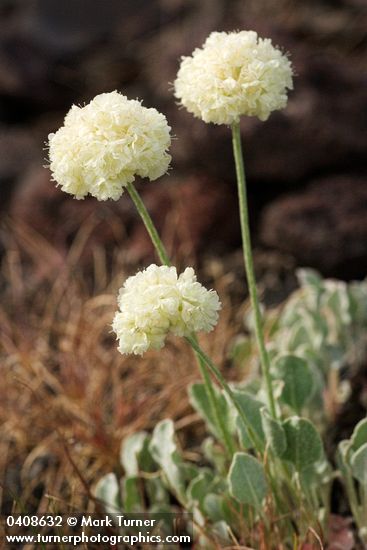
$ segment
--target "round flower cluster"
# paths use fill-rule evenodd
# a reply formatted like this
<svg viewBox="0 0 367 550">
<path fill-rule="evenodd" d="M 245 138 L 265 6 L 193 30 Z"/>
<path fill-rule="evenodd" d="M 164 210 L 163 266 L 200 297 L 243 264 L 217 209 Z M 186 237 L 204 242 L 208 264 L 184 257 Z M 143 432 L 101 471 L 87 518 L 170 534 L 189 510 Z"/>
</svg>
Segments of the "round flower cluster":
<svg viewBox="0 0 367 550">
<path fill-rule="evenodd" d="M 116 91 L 97 95 L 90 103 L 83 107 L 73 106 L 65 117 L 64 124 L 56 133 L 49 135 L 49 152 L 50 166 L 54 179 L 62 190 L 73 195 L 78 199 L 83 199 L 88 193 L 100 200 L 117 199 L 121 196 L 126 185 L 134 181 L 136 175 L 154 180 L 161 176 L 167 171 L 171 158 L 167 151 L 170 145 L 170 128 L 164 115 L 153 108 L 144 108 L 138 100 L 131 100 Z"/>
<path fill-rule="evenodd" d="M 201 331 L 210 332 L 218 321 L 218 311 L 221 306 L 217 293 L 212 290 L 207 290 L 197 281 L 193 268 L 186 268 L 184 272 L 177 277 L 176 267 L 160 266 L 152 264 L 145 270 L 127 279 L 124 286 L 120 289 L 118 299 L 119 310 L 115 315 L 112 327 L 119 341 L 118 350 L 123 354 L 134 354 L 141 355 L 149 349 L 159 349 L 163 347 L 166 336 L 170 333 L 180 336 L 187 336 L 194 332 Z"/>
<path fill-rule="evenodd" d="M 238 121 L 241 115 L 256 116 L 261 120 L 266 120 L 272 111 L 284 108 L 287 102 L 287 89 L 293 89 L 291 62 L 278 48 L 273 46 L 271 40 L 259 38 L 256 32 L 251 31 L 230 32 L 214 32 L 209 35 L 202 48 L 195 49 L 191 57 L 183 57 L 174 85 L 175 95 L 190 112 L 204 121 L 219 124 L 231 124 Z"/>
</svg>

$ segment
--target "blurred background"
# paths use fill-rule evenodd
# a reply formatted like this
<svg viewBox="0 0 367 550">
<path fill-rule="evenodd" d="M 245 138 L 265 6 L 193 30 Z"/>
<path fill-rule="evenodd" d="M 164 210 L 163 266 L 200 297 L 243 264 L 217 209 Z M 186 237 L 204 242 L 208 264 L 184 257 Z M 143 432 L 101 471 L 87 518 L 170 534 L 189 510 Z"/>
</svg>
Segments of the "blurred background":
<svg viewBox="0 0 367 550">
<path fill-rule="evenodd" d="M 195 263 L 203 281 L 217 287 L 225 304 L 220 331 L 206 341 L 217 361 L 226 362 L 228 339 L 237 329 L 229 307 L 245 298 L 230 132 L 227 128 L 204 124 L 176 105 L 171 91 L 181 56 L 190 54 L 214 30 L 253 29 L 290 53 L 296 76 L 286 111 L 274 113 L 266 123 L 253 119 L 243 120 L 242 130 L 248 181 L 256 267 L 267 304 L 278 303 L 295 286 L 294 269 L 298 266 L 313 267 L 325 275 L 344 279 L 365 278 L 367 270 L 367 0 L 80 0 L 61 2 L 57 0 L 0 0 L 0 220 L 1 357 L 4 369 L 0 413 L 2 422 L 1 465 L 4 476 L 3 506 L 8 507 L 22 494 L 37 507 L 47 506 L 47 493 L 58 494 L 68 501 L 115 464 L 121 437 L 134 428 L 147 427 L 167 414 L 177 418 L 190 414 L 186 399 L 186 384 L 198 376 L 186 353 L 176 357 L 182 343 L 171 343 L 161 355 L 140 361 L 118 357 L 109 328 L 115 306 L 115 293 L 127 274 L 155 259 L 151 244 L 126 195 L 118 202 L 77 201 L 61 192 L 50 180 L 45 145 L 48 134 L 58 128 L 71 105 L 89 102 L 97 93 L 117 90 L 165 113 L 175 136 L 171 151 L 173 158 L 171 173 L 153 184 L 143 182 L 139 188 L 178 266 Z"/>
<path fill-rule="evenodd" d="M 175 78 L 180 56 L 189 54 L 214 30 L 253 29 L 290 52 L 296 75 L 295 86 L 286 111 L 273 114 L 266 124 L 253 119 L 243 120 L 243 134 L 253 222 L 257 245 L 288 254 L 300 265 L 312 266 L 326 274 L 345 278 L 364 277 L 367 267 L 367 189 L 366 185 L 367 115 L 366 31 L 367 27 L 367 3 L 363 0 L 273 0 L 106 0 L 75 0 L 65 3 L 54 0 L 1 0 L 0 77 L 0 179 L 2 219 L 7 214 L 28 224 L 61 250 L 68 245 L 85 216 L 105 213 L 106 208 L 123 214 L 129 237 L 125 246 L 135 247 L 134 255 L 143 260 L 152 250 L 142 231 L 133 225 L 131 207 L 124 198 L 121 205 L 97 204 L 94 200 L 78 203 L 50 185 L 48 171 L 42 168 L 47 156 L 44 146 L 48 133 L 58 128 L 72 103 L 83 104 L 99 93 L 117 89 L 131 98 L 141 98 L 146 106 L 155 107 L 165 113 L 176 137 L 172 149 L 173 161 L 171 174 L 163 182 L 170 188 L 163 191 L 162 183 L 143 186 L 161 227 L 173 201 L 179 203 L 185 223 L 186 243 L 180 243 L 200 254 L 229 252 L 239 245 L 239 227 L 236 219 L 230 136 L 227 128 L 208 126 L 177 107 L 170 84 Z"/>
</svg>

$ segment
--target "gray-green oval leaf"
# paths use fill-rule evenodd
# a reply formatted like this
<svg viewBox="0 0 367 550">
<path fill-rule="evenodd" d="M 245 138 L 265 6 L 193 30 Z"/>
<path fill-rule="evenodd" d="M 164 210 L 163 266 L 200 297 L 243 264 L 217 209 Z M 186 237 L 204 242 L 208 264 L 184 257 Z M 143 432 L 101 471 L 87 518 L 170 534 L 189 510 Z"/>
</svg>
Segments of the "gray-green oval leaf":
<svg viewBox="0 0 367 550">
<path fill-rule="evenodd" d="M 118 481 L 114 473 L 109 473 L 104 476 L 100 479 L 96 485 L 94 492 L 95 497 L 101 501 L 104 505 L 107 512 L 114 513 L 118 512 L 120 509 L 120 489 Z"/>
<path fill-rule="evenodd" d="M 121 446 L 120 455 L 120 461 L 125 470 L 127 477 L 134 477 L 139 475 L 139 457 L 143 450 L 146 444 L 149 437 L 147 432 L 141 431 L 132 434 L 124 439 Z"/>
<path fill-rule="evenodd" d="M 280 422 L 271 417 L 265 406 L 261 410 L 262 425 L 266 440 L 266 442 L 269 446 L 276 456 L 281 457 L 284 453 L 286 449 L 287 444 L 284 430 Z"/>
<path fill-rule="evenodd" d="M 354 429 L 351 440 L 351 446 L 354 451 L 357 451 L 360 447 L 366 443 L 367 443 L 367 417 L 358 422 Z"/>
<path fill-rule="evenodd" d="M 240 452 L 235 454 L 232 462 L 228 476 L 229 488 L 231 495 L 240 502 L 251 505 L 258 510 L 261 510 L 263 501 L 267 493 L 267 484 L 263 466 L 259 461 L 249 454 Z"/>
<path fill-rule="evenodd" d="M 351 468 L 353 476 L 361 483 L 367 486 L 367 442 L 356 451 L 352 457 L 351 462 Z"/>
<path fill-rule="evenodd" d="M 308 419 L 297 417 L 292 417 L 283 422 L 283 427 L 285 434 L 287 446 L 283 458 L 293 463 L 297 471 L 301 471 L 307 468 L 321 459 L 323 455 L 323 447 L 321 438 L 318 432 L 312 423 Z"/>
<path fill-rule="evenodd" d="M 161 468 L 168 484 L 177 494 L 182 501 L 185 501 L 185 480 L 184 465 L 182 459 L 179 454 L 175 440 L 174 425 L 173 421 L 169 419 L 161 420 L 155 427 L 149 447 L 151 455 Z"/>
<path fill-rule="evenodd" d="M 311 372 L 305 360 L 299 357 L 292 355 L 287 355 L 279 358 L 274 367 L 283 383 L 283 387 L 280 399 L 298 413 L 300 413 L 302 409 L 311 396 L 313 388 L 313 381 Z"/>
<path fill-rule="evenodd" d="M 123 506 L 124 512 L 130 513 L 143 512 L 144 508 L 144 505 L 141 492 L 140 481 L 138 477 L 128 477 L 123 479 Z"/>
<path fill-rule="evenodd" d="M 188 393 L 190 402 L 194 409 L 197 411 L 207 424 L 209 430 L 220 440 L 223 438 L 221 429 L 217 422 L 215 413 L 212 409 L 212 405 L 207 392 L 205 385 L 201 383 L 193 383 L 189 389 Z M 232 413 L 227 401 L 222 392 L 215 386 L 213 386 L 213 391 L 214 397 L 218 411 L 223 420 L 230 430 L 233 423 L 231 419 Z"/>
<path fill-rule="evenodd" d="M 263 446 L 265 441 L 260 411 L 264 404 L 264 403 L 258 400 L 250 394 L 246 392 L 237 390 L 232 390 L 237 402 L 243 411 L 247 419 L 248 424 L 253 433 L 253 435 L 256 439 L 259 445 Z M 241 445 L 246 449 L 253 447 L 252 439 L 250 438 L 247 427 L 244 424 L 239 414 L 237 417 L 237 427 L 238 427 Z"/>
</svg>

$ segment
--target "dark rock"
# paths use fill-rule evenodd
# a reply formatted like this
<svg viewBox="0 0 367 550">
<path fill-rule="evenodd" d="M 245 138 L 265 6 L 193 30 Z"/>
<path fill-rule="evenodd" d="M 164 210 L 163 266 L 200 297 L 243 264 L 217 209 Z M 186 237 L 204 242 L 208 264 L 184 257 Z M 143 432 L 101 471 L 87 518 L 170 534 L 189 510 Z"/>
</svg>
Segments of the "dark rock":
<svg viewBox="0 0 367 550">
<path fill-rule="evenodd" d="M 336 177 L 315 181 L 303 192 L 288 194 L 270 204 L 263 212 L 260 227 L 260 238 L 265 245 L 293 255 L 299 264 L 319 269 L 324 275 L 346 278 L 359 278 L 365 276 L 367 268 L 367 187 L 365 178 L 336 176 Z"/>
<path fill-rule="evenodd" d="M 118 201 L 99 202 L 93 198 L 78 201 L 64 193 L 51 182 L 49 171 L 45 169 L 35 169 L 28 172 L 13 195 L 10 207 L 10 214 L 13 220 L 19 220 L 53 245 L 62 257 L 66 255 L 70 244 L 81 231 L 88 231 L 83 259 L 87 266 L 93 257 L 93 250 L 102 246 L 106 254 L 122 246 L 135 262 L 157 261 L 152 243 L 127 193 Z M 231 248 L 238 235 L 239 227 L 237 217 L 229 217 L 227 212 L 235 209 L 235 199 L 225 191 L 223 186 L 205 176 L 177 180 L 168 178 L 162 183 L 143 184 L 138 188 L 150 213 L 169 250 L 179 258 L 192 258 L 203 253 L 222 252 L 228 244 Z"/>
<path fill-rule="evenodd" d="M 237 215 L 228 217 L 228 212 L 236 211 L 236 200 L 234 196 L 226 191 L 224 186 L 219 182 L 202 174 L 185 178 L 176 179 L 170 178 L 160 185 L 149 185 L 142 187 L 142 195 L 145 203 L 159 231 L 171 254 L 180 259 L 186 258 L 191 259 L 196 258 L 199 262 L 201 255 L 224 252 L 228 248 L 234 248 L 239 232 L 239 223 Z M 132 250 L 137 256 L 140 261 L 151 248 L 150 240 L 144 228 L 140 222 L 135 228 L 131 236 L 133 244 Z"/>
<path fill-rule="evenodd" d="M 172 142 L 173 174 L 177 181 L 177 189 L 190 189 L 191 174 L 215 182 L 216 192 L 227 200 L 216 200 L 215 216 L 219 216 L 221 227 L 233 227 L 226 237 L 225 230 L 216 235 L 201 228 L 194 236 L 193 250 L 202 250 L 206 239 L 222 248 L 236 246 L 240 243 L 237 221 L 237 207 L 233 198 L 235 173 L 233 163 L 230 130 L 226 127 L 207 125 L 176 105 L 170 84 L 174 81 L 181 56 L 190 54 L 212 30 L 253 29 L 290 52 L 296 73 L 295 88 L 284 111 L 273 114 L 265 124 L 251 117 L 242 121 L 243 143 L 251 206 L 251 222 L 255 221 L 262 208 L 280 194 L 295 189 L 302 189 L 307 181 L 337 173 L 366 173 L 365 154 L 367 147 L 367 85 L 364 67 L 367 54 L 364 36 L 367 20 L 366 10 L 359 6 L 359 0 L 341 0 L 337 2 L 316 0 L 305 3 L 278 0 L 276 11 L 272 2 L 249 0 L 244 4 L 235 0 L 206 0 L 202 2 L 180 0 L 108 2 L 77 0 L 70 6 L 56 1 L 38 0 L 30 3 L 17 2 L 0 12 L 1 21 L 6 22 L 0 41 L 0 117 L 8 123 L 25 124 L 50 129 L 46 121 L 55 120 L 55 130 L 72 103 L 88 101 L 97 93 L 118 89 L 130 97 L 141 97 L 147 107 L 155 107 L 165 113 L 177 139 Z M 163 197 L 167 187 L 154 185 L 141 188 L 151 203 L 156 193 L 157 224 L 166 219 L 162 205 L 167 205 L 167 214 L 180 203 L 177 197 Z M 79 212 L 86 212 L 90 206 L 63 200 L 60 212 L 67 205 L 79 204 L 75 222 L 68 219 L 62 240 L 67 243 L 80 221 Z M 140 243 L 142 258 L 151 245 L 140 237 L 134 237 L 134 214 L 126 214 L 128 234 Z M 5 162 L 15 164 L 13 171 L 26 170 L 21 151 Z M 204 219 L 211 199 L 207 196 L 207 203 L 201 205 Z M 199 210 L 190 219 L 200 218 Z M 176 183 L 167 188 L 176 190 Z"/>
<path fill-rule="evenodd" d="M 24 128 L 0 127 L 0 193 L 1 197 L 0 206 L 2 210 L 13 192 L 15 187 L 15 180 L 33 163 L 39 163 L 42 158 L 42 151 L 38 146 L 37 140 L 34 137 L 29 129 Z"/>
<path fill-rule="evenodd" d="M 65 261 L 71 245 L 77 238 L 80 248 L 80 265 L 89 269 L 93 264 L 95 252 L 102 247 L 106 260 L 119 245 L 123 242 L 135 219 L 133 208 L 129 201 L 124 198 L 117 202 L 99 202 L 92 198 L 77 200 L 63 192 L 51 181 L 49 171 L 43 168 L 34 168 L 27 172 L 14 193 L 10 205 L 9 212 L 15 226 L 19 224 L 26 229 L 25 233 L 29 238 L 29 242 L 34 242 L 34 236 L 41 246 L 45 242 L 45 251 L 48 255 L 51 269 L 60 267 Z"/>
</svg>

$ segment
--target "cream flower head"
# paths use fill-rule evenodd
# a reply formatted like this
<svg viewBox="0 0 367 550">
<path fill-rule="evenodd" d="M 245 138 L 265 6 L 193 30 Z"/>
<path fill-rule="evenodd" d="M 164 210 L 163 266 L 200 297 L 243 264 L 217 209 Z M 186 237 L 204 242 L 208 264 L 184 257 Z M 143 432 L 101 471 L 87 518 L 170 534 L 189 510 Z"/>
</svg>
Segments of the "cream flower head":
<svg viewBox="0 0 367 550">
<path fill-rule="evenodd" d="M 219 310 L 221 306 L 217 293 L 212 290 L 207 290 L 197 281 L 193 268 L 187 268 L 179 277 L 175 267 L 159 266 L 152 264 L 145 270 L 127 279 L 125 283 L 119 292 L 118 303 L 120 311 L 116 312 L 113 322 L 112 327 L 119 341 L 118 350 L 123 354 L 136 354 L 141 355 L 149 349 L 159 349 L 163 347 L 166 336 L 170 333 L 180 336 L 187 336 L 197 331 L 210 332 L 217 323 Z"/>
<path fill-rule="evenodd" d="M 272 111 L 284 108 L 287 102 L 287 89 L 293 89 L 291 62 L 278 48 L 273 46 L 271 40 L 259 38 L 256 32 L 252 31 L 228 32 L 214 32 L 209 35 L 202 48 L 195 49 L 191 57 L 183 57 L 174 85 L 175 95 L 190 113 L 206 122 L 229 125 L 238 121 L 241 115 L 256 116 L 261 120 L 266 120 Z"/>
<path fill-rule="evenodd" d="M 65 117 L 64 124 L 57 132 L 49 135 L 49 152 L 50 166 L 54 179 L 63 191 L 73 195 L 79 200 L 90 194 L 100 200 L 119 199 L 127 183 L 133 182 L 136 176 L 155 180 L 167 171 L 171 158 L 167 151 L 170 145 L 170 128 L 165 117 L 155 109 L 143 107 L 139 101 L 129 99 L 116 91 L 97 95 L 90 103 L 83 107 L 73 106 Z"/>
</svg>

